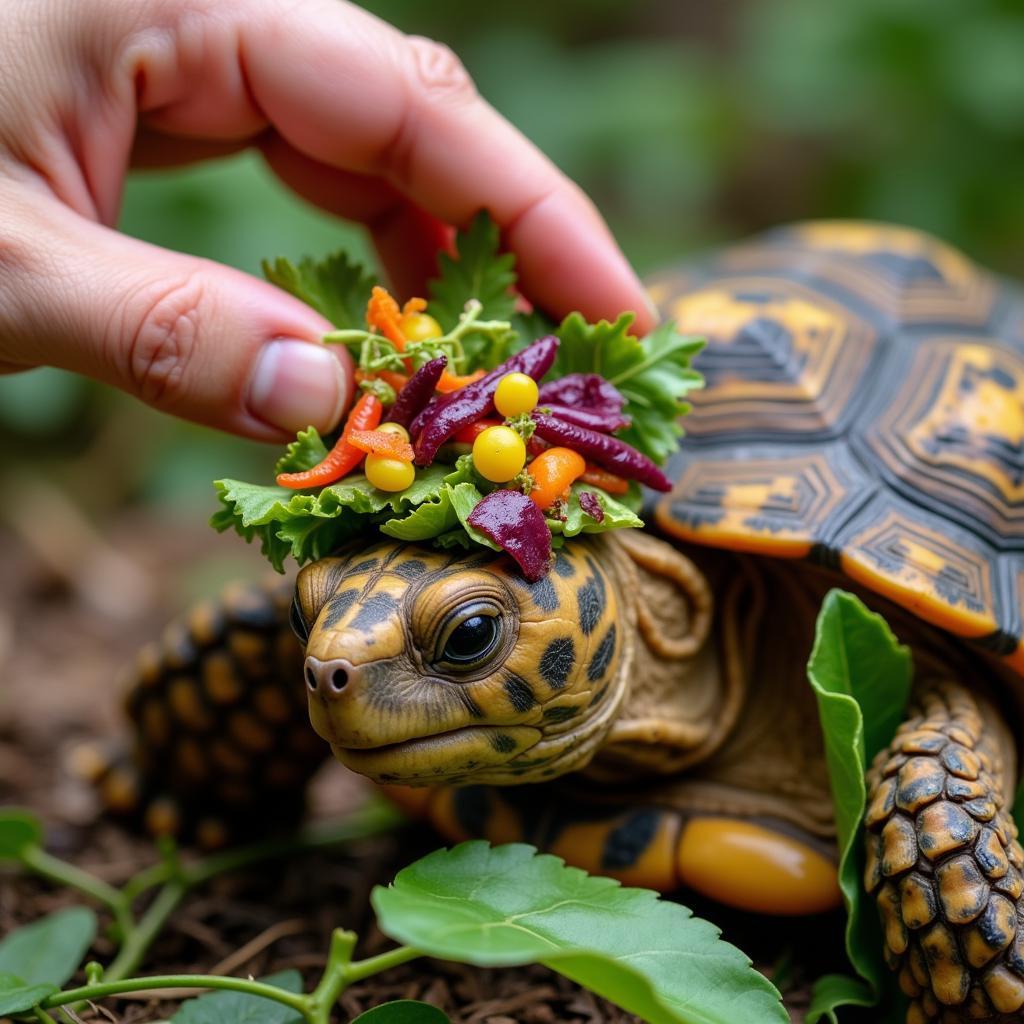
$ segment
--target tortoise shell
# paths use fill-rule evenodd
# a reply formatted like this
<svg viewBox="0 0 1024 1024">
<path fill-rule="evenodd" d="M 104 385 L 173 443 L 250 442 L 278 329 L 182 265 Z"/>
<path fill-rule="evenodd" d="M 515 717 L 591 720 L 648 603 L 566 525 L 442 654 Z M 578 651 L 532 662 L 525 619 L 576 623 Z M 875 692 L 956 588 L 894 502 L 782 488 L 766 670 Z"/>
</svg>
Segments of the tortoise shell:
<svg viewBox="0 0 1024 1024">
<path fill-rule="evenodd" d="M 696 363 L 707 379 L 686 422 L 688 437 L 669 467 L 676 486 L 650 509 L 660 529 L 685 541 L 828 565 L 951 633 L 969 639 L 1024 674 L 1021 616 L 1024 571 L 1024 296 L 945 244 L 911 229 L 869 224 L 819 222 L 780 229 L 653 281 L 652 296 L 684 332 L 705 335 L 709 344 Z"/>
</svg>

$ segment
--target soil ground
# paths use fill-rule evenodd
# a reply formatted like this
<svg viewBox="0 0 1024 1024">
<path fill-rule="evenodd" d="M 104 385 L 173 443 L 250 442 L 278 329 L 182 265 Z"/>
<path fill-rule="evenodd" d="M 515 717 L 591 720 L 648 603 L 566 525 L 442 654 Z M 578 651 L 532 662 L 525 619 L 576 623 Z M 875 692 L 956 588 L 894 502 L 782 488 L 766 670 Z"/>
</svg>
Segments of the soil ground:
<svg viewBox="0 0 1024 1024">
<path fill-rule="evenodd" d="M 28 806 L 46 821 L 48 849 L 117 883 L 156 860 L 153 845 L 102 819 L 91 791 L 68 770 L 69 751 L 85 740 L 112 739 L 119 733 L 119 676 L 136 648 L 190 600 L 238 570 L 252 579 L 262 571 L 259 559 L 232 538 L 218 538 L 207 529 L 125 515 L 108 527 L 117 547 L 75 533 L 82 524 L 67 523 L 64 551 L 34 545 L 31 522 L 0 529 L 0 803 Z M 367 897 L 373 885 L 389 881 L 400 867 L 438 845 L 427 829 L 409 826 L 394 834 L 360 842 L 339 853 L 314 853 L 216 880 L 188 897 L 150 952 L 143 973 L 208 972 L 263 975 L 294 966 L 312 980 L 321 968 L 331 929 L 341 925 L 362 935 L 360 956 L 386 949 L 389 943 L 374 927 Z M 393 998 L 421 998 L 444 1009 L 456 1024 L 622 1024 L 638 1020 L 541 967 L 490 971 L 420 960 L 361 983 L 344 993 L 339 1020 Z M 783 988 L 793 1021 L 802 1021 L 808 980 L 836 966 L 840 920 L 766 921 L 701 903 L 688 894 L 683 897 L 699 914 L 714 921 Z M 0 871 L 0 934 L 80 898 L 36 880 Z M 334 765 L 316 783 L 313 802 L 316 817 L 338 816 L 361 800 L 363 783 Z M 174 1012 L 174 1003 L 139 999 L 108 1002 L 82 1017 L 124 1024 L 164 1021 Z M 100 939 L 93 953 L 102 961 L 112 949 Z"/>
</svg>

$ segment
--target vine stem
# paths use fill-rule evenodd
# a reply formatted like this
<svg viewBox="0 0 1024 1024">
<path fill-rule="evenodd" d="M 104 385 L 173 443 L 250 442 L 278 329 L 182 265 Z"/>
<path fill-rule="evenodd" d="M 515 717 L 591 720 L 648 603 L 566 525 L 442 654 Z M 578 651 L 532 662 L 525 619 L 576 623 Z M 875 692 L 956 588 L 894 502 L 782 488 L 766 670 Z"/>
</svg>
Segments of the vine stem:
<svg viewBox="0 0 1024 1024">
<path fill-rule="evenodd" d="M 384 971 L 423 956 L 422 952 L 411 947 L 401 946 L 366 959 L 352 963 L 348 967 L 346 974 L 346 984 L 350 985 L 365 978 Z"/>
<path fill-rule="evenodd" d="M 59 992 L 42 1001 L 40 1008 L 44 1010 L 52 1009 L 81 1001 L 90 1001 L 126 993 L 161 989 L 200 988 L 240 992 L 269 999 L 283 1004 L 301 1013 L 309 1020 L 309 997 L 289 992 L 261 982 L 231 977 L 184 974 L 186 975 L 167 975 L 111 981 L 105 981 Z"/>
</svg>

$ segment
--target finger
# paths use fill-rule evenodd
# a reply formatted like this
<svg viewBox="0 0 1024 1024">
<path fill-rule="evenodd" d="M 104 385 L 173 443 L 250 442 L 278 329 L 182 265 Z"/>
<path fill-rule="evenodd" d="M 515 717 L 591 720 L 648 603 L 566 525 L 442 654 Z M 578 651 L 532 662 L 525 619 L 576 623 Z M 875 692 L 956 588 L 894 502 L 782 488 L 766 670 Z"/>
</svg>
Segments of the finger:
<svg viewBox="0 0 1024 1024">
<path fill-rule="evenodd" d="M 311 424 L 324 432 L 334 428 L 351 395 L 352 367 L 345 351 L 319 342 L 331 325 L 298 300 L 255 278 L 211 262 L 159 249 L 68 213 L 58 202 L 50 200 L 20 206 L 20 220 L 12 224 L 0 280 L 0 363 L 23 366 L 50 364 L 89 375 L 131 392 L 158 409 L 205 424 L 255 438 L 277 441 Z"/>
<path fill-rule="evenodd" d="M 340 170 L 309 157 L 295 149 L 274 132 L 261 141 L 261 149 L 269 165 L 281 179 L 303 197 L 331 213 L 366 225 L 391 282 L 399 296 L 425 295 L 428 281 L 438 274 L 437 252 L 451 243 L 451 229 L 408 200 L 394 187 L 381 179 Z"/>
<path fill-rule="evenodd" d="M 189 49 L 189 60 L 168 60 L 163 46 L 151 55 L 141 43 L 137 60 L 140 107 L 153 127 L 178 134 L 237 139 L 240 132 L 262 130 L 263 117 L 295 148 L 320 162 L 360 175 L 382 178 L 415 205 L 447 224 L 466 224 L 478 209 L 489 209 L 502 229 L 508 246 L 518 254 L 522 288 L 531 299 L 557 315 L 578 307 L 588 317 L 612 316 L 625 309 L 635 310 L 641 330 L 652 326 L 645 292 L 588 198 L 478 95 L 462 66 L 447 48 L 426 40 L 408 38 L 367 13 L 337 0 L 305 0 L 287 5 L 251 2 L 234 6 L 226 16 L 222 5 L 207 20 L 205 45 Z"/>
</svg>

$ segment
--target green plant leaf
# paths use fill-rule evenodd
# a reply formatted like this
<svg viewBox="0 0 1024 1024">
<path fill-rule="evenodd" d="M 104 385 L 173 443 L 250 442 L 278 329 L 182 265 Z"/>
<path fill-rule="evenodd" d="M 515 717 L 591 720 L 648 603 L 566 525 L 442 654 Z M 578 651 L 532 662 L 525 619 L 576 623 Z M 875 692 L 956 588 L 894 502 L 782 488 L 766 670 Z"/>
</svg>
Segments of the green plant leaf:
<svg viewBox="0 0 1024 1024">
<path fill-rule="evenodd" d="M 547 520 L 553 534 L 560 534 L 566 537 L 572 537 L 582 533 L 601 533 L 620 528 L 641 528 L 644 524 L 635 512 L 600 488 L 587 484 L 576 483 L 572 487 L 570 497 L 563 509 L 565 520 Z M 580 505 L 579 498 L 584 491 L 594 494 L 604 514 L 604 518 L 599 522 L 584 512 Z"/>
<path fill-rule="evenodd" d="M 691 361 L 704 345 L 703 340 L 679 334 L 671 322 L 664 323 L 641 341 L 627 333 L 634 319 L 632 314 L 623 314 L 613 323 L 606 321 L 588 324 L 579 313 L 568 315 L 557 331 L 560 347 L 549 379 L 572 373 L 598 373 L 617 388 L 626 399 L 625 413 L 631 417 L 632 425 L 616 435 L 660 464 L 676 451 L 683 430 L 677 421 L 690 409 L 684 398 L 688 392 L 702 385 L 704 378 L 690 367 Z"/>
<path fill-rule="evenodd" d="M 307 430 L 299 431 L 295 440 L 289 443 L 284 454 L 278 461 L 275 467 L 275 474 L 297 472 L 302 472 L 312 468 L 320 463 L 328 453 L 327 447 L 323 442 L 316 428 L 311 426 Z"/>
<path fill-rule="evenodd" d="M 318 260 L 305 257 L 296 265 L 284 258 L 279 258 L 272 263 L 265 260 L 262 264 L 263 272 L 268 281 L 287 291 L 319 312 L 338 329 L 365 328 L 365 315 L 367 303 L 377 277 L 342 251 Z"/>
<path fill-rule="evenodd" d="M 483 211 L 476 216 L 468 229 L 458 234 L 455 243 L 456 253 L 454 257 L 442 252 L 439 257 L 439 277 L 430 282 L 428 310 L 447 332 L 455 327 L 467 301 L 474 298 L 482 304 L 480 320 L 511 320 L 515 309 L 515 298 L 511 290 L 516 280 L 514 254 L 500 254 L 500 234 L 497 224 Z"/>
<path fill-rule="evenodd" d="M 75 907 L 56 912 L 10 933 L 0 943 L 0 973 L 16 977 L 28 985 L 42 985 L 61 986 L 72 977 L 95 938 L 97 923 L 95 914 L 87 908 Z"/>
<path fill-rule="evenodd" d="M 382 930 L 392 938 L 433 956 L 484 966 L 499 966 L 541 962 L 653 1024 L 734 1024 L 738 1021 L 788 1022 L 777 991 L 740 950 L 719 939 L 719 930 L 679 904 L 663 901 L 652 891 L 623 887 L 612 879 L 592 876 L 522 843 L 493 847 L 481 840 L 434 852 L 400 872 L 390 887 L 374 889 L 372 900 Z"/>
<path fill-rule="evenodd" d="M 846 950 L 851 964 L 876 999 L 889 975 L 881 959 L 882 936 L 873 902 L 862 890 L 863 860 L 862 821 L 866 803 L 865 771 L 872 758 L 890 742 L 902 718 L 911 688 L 912 666 L 909 649 L 899 643 L 882 617 L 868 610 L 858 598 L 835 589 L 826 596 L 817 621 L 814 647 L 808 665 L 808 679 L 817 699 L 835 812 L 839 853 L 839 884 L 847 911 Z M 816 988 L 819 1013 L 830 1012 L 845 1001 L 844 996 L 854 992 L 853 979 L 847 979 L 851 984 L 844 986 L 831 980 L 820 993 Z"/>
<path fill-rule="evenodd" d="M 304 1017 L 292 1008 L 263 997 L 240 992 L 218 991 L 185 1002 L 171 1019 L 172 1024 L 301 1024 Z M 296 994 L 302 992 L 302 978 L 298 970 L 287 970 L 259 980 L 265 984 Z"/>
<path fill-rule="evenodd" d="M 351 1024 L 450 1024 L 450 1018 L 440 1010 L 430 1004 L 414 1000 L 398 1000 L 375 1007 L 361 1014 L 352 1020 Z"/>
<path fill-rule="evenodd" d="M 27 849 L 41 846 L 43 841 L 43 832 L 40 822 L 30 811 L 18 808 L 6 808 L 0 811 L 0 863 L 20 860 L 23 854 Z"/>
<path fill-rule="evenodd" d="M 820 977 L 814 984 L 810 1002 L 804 1018 L 806 1024 L 817 1024 L 822 1020 L 826 1020 L 831 1024 L 839 1024 L 836 1009 L 842 1006 L 853 1006 L 870 1007 L 876 1004 L 877 998 L 870 985 L 862 979 L 840 974 L 831 974 Z"/>
<path fill-rule="evenodd" d="M 0 1017 L 30 1010 L 46 998 L 59 990 L 58 986 L 50 984 L 28 984 L 18 977 L 0 972 Z"/>
</svg>

